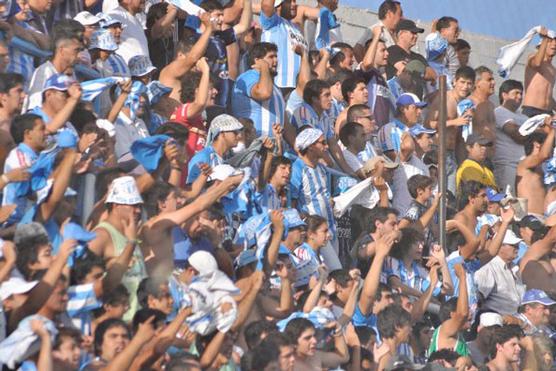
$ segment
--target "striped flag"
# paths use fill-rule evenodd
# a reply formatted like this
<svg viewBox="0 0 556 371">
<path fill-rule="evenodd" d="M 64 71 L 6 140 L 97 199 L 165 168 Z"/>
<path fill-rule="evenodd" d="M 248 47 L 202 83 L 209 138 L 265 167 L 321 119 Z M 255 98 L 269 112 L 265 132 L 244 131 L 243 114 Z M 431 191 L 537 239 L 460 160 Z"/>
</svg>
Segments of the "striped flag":
<svg viewBox="0 0 556 371">
<path fill-rule="evenodd" d="M 98 79 L 85 81 L 81 83 L 82 93 L 81 99 L 85 101 L 93 101 L 96 97 L 107 89 L 116 84 L 125 80 L 123 77 L 107 77 Z"/>
</svg>

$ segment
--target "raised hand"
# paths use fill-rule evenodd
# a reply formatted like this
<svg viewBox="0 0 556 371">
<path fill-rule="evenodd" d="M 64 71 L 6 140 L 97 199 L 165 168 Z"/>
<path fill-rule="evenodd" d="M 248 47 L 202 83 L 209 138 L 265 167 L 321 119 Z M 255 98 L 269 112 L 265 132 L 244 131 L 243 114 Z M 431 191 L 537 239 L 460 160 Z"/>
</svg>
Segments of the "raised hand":
<svg viewBox="0 0 556 371">
<path fill-rule="evenodd" d="M 284 217 L 282 211 L 280 210 L 271 210 L 270 213 L 270 219 L 273 226 L 275 228 L 283 226 Z"/>
<path fill-rule="evenodd" d="M 139 324 L 135 337 L 143 343 L 145 343 L 153 338 L 155 334 L 155 330 L 154 325 L 155 316 L 151 316 L 144 322 Z"/>
<path fill-rule="evenodd" d="M 462 280 L 466 279 L 466 273 L 465 269 L 462 264 L 456 264 L 454 267 L 455 274 L 458 279 Z"/>
<path fill-rule="evenodd" d="M 135 241 L 137 238 L 137 229 L 138 231 L 136 220 L 133 214 L 132 214 L 127 218 L 122 219 L 122 223 L 124 228 L 124 235 L 127 239 L 129 241 Z"/>
</svg>

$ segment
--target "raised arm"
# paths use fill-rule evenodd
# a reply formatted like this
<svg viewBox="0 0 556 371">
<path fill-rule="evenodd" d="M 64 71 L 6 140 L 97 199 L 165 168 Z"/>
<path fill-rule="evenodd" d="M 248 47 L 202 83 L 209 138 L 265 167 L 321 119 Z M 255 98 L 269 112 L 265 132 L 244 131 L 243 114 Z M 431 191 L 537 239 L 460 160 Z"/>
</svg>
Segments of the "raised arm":
<svg viewBox="0 0 556 371">
<path fill-rule="evenodd" d="M 553 226 L 549 231 L 544 238 L 533 243 L 527 250 L 525 254 L 521 260 L 519 264 L 519 269 L 522 274 L 528 262 L 532 261 L 536 261 L 540 259 L 551 252 L 553 247 L 556 242 L 556 226 Z"/>
<path fill-rule="evenodd" d="M 311 68 L 309 60 L 308 50 L 306 50 L 302 45 L 298 44 L 295 47 L 295 52 L 301 56 L 300 69 L 297 78 L 296 90 L 299 95 L 303 97 L 303 91 L 307 82 L 311 80 Z"/>
<path fill-rule="evenodd" d="M 234 25 L 233 28 L 234 32 L 237 36 L 241 35 L 246 32 L 250 28 L 252 20 L 252 16 L 253 12 L 252 11 L 251 0 L 243 0 L 243 8 L 241 13 L 241 17 L 238 24 Z"/>
<path fill-rule="evenodd" d="M 246 296 L 239 302 L 238 307 L 238 314 L 236 319 L 234 323 L 231 328 L 232 331 L 236 331 L 240 329 L 245 323 L 250 314 L 258 294 L 264 282 L 264 275 L 263 271 L 255 271 L 249 278 L 251 282 L 251 286 Z"/>
<path fill-rule="evenodd" d="M 79 84 L 75 83 L 70 86 L 67 91 L 69 96 L 64 106 L 52 119 L 46 126 L 46 130 L 48 134 L 54 134 L 61 128 L 69 121 L 70 117 L 81 98 L 82 93 L 81 88 Z"/>
<path fill-rule="evenodd" d="M 70 182 L 74 164 L 77 157 L 77 153 L 75 148 L 69 148 L 64 150 L 63 154 L 64 154 L 62 161 L 56 170 L 51 193 L 45 202 L 40 205 L 39 211 L 41 220 L 44 221 L 48 220 L 52 215 L 61 201 L 64 197 L 65 192 L 68 187 Z"/>
<path fill-rule="evenodd" d="M 42 320 L 38 319 L 33 319 L 30 324 L 32 331 L 39 337 L 40 341 L 40 347 L 38 359 L 36 365 L 37 371 L 53 371 L 52 344 L 51 337 Z"/>
<path fill-rule="evenodd" d="M 455 315 L 441 324 L 440 331 L 440 335 L 446 337 L 455 337 L 459 331 L 463 328 L 468 319 L 469 311 L 466 271 L 460 263 L 454 266 L 456 276 L 459 281 L 459 290 Z"/>
<path fill-rule="evenodd" d="M 491 259 L 497 255 L 502 245 L 505 234 L 508 229 L 510 224 L 513 219 L 515 212 L 511 207 L 507 209 L 501 209 L 501 215 L 502 221 L 496 234 L 492 240 L 487 246 L 487 250 L 489 256 L 487 261 Z"/>
<path fill-rule="evenodd" d="M 164 34 L 167 29 L 172 26 L 177 16 L 178 10 L 172 3 L 168 3 L 167 11 L 165 15 L 161 18 L 155 22 L 155 23 L 152 27 L 150 35 L 151 39 L 155 40 L 161 38 Z"/>
<path fill-rule="evenodd" d="M 269 66 L 265 60 L 261 59 L 257 59 L 252 67 L 260 73 L 259 80 L 251 89 L 251 97 L 255 100 L 259 101 L 263 101 L 268 100 L 272 96 L 273 88 L 273 79 L 270 73 Z"/>
<path fill-rule="evenodd" d="M 263 165 L 260 169 L 260 172 L 257 184 L 257 188 L 260 193 L 265 187 L 270 177 L 270 170 L 273 158 L 274 158 L 273 153 L 274 144 L 270 138 L 265 138 L 263 141 L 263 147 L 264 151 L 263 158 L 264 158 Z M 277 124 L 272 125 L 276 126 Z"/>
<path fill-rule="evenodd" d="M 133 362 L 145 344 L 151 340 L 155 334 L 155 331 L 153 326 L 154 316 L 153 316 L 143 323 L 139 324 L 137 332 L 128 345 L 119 353 L 116 356 L 107 366 L 102 369 L 104 371 L 113 371 L 128 370 Z"/>
<path fill-rule="evenodd" d="M 533 68 L 539 68 L 546 57 L 546 52 L 548 47 L 549 39 L 547 36 L 547 30 L 543 25 L 539 33 L 542 38 L 541 44 L 535 54 L 530 57 L 528 61 L 528 67 Z"/>
<path fill-rule="evenodd" d="M 132 83 L 131 79 L 126 79 L 124 82 L 120 83 L 121 91 L 116 100 L 113 104 L 106 118 L 109 122 L 114 123 L 118 116 L 126 101 L 128 96 L 131 91 Z"/>
<path fill-rule="evenodd" d="M 367 71 L 373 67 L 374 61 L 378 47 L 378 45 L 383 29 L 383 25 L 376 25 L 372 30 L 372 39 L 371 43 L 368 48 L 361 63 L 361 68 L 363 71 Z"/>
<path fill-rule="evenodd" d="M 196 63 L 197 70 L 200 70 L 202 74 L 197 91 L 195 95 L 195 100 L 188 105 L 186 113 L 187 117 L 194 117 L 201 114 L 205 109 L 208 102 L 209 87 L 210 81 L 210 68 L 205 57 L 201 57 Z"/>
<path fill-rule="evenodd" d="M 424 313 L 425 313 L 430 302 L 432 298 L 435 287 L 438 282 L 438 270 L 441 268 L 437 265 L 433 265 L 430 270 L 430 284 L 426 291 L 424 292 L 414 304 L 411 313 L 411 317 L 413 321 L 417 321 L 423 318 Z"/>
<path fill-rule="evenodd" d="M 326 79 L 328 63 L 330 59 L 330 53 L 329 51 L 325 49 L 321 49 L 319 52 L 320 55 L 320 59 L 317 65 L 314 67 L 314 71 L 317 75 L 319 79 L 324 80 Z"/>
<path fill-rule="evenodd" d="M 280 245 L 284 231 L 284 226 L 283 222 L 284 218 L 283 213 L 279 210 L 271 210 L 270 213 L 270 217 L 272 224 L 272 228 L 273 228 L 271 240 L 266 254 L 265 261 L 264 271 L 269 273 L 273 270 L 275 265 L 278 258 L 278 254 Z"/>
<path fill-rule="evenodd" d="M 464 259 L 468 259 L 474 256 L 476 252 L 480 245 L 480 241 L 470 229 L 462 222 L 460 220 L 454 219 L 447 222 L 446 228 L 449 230 L 453 228 L 457 229 L 463 236 L 466 242 L 464 246 L 460 248 L 460 254 Z"/>
<path fill-rule="evenodd" d="M 544 161 L 552 156 L 552 152 L 554 145 L 555 131 L 551 123 L 552 117 L 548 116 L 545 120 L 545 122 L 542 127 L 547 136 L 541 147 L 540 151 L 536 154 L 531 154 L 525 157 L 525 158 L 518 166 L 524 167 L 528 169 L 534 168 L 540 165 Z"/>
</svg>

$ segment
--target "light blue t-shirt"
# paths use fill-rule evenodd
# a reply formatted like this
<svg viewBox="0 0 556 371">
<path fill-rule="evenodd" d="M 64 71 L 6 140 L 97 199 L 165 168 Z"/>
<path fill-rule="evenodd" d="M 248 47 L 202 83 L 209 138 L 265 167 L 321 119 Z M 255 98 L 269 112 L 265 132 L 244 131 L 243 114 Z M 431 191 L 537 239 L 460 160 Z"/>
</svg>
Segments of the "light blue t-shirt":
<svg viewBox="0 0 556 371">
<path fill-rule="evenodd" d="M 297 129 L 298 133 L 302 127 L 307 125 L 320 130 L 324 133 L 326 140 L 334 137 L 333 123 L 326 111 L 319 116 L 312 106 L 304 102 L 302 105 L 295 110 L 291 120 L 291 124 Z"/>
<path fill-rule="evenodd" d="M 203 163 L 207 164 L 213 168 L 224 163 L 223 159 L 215 152 L 213 146 L 208 146 L 203 149 L 195 154 L 190 161 L 188 165 L 188 174 L 186 183 L 189 184 L 193 183 L 199 176 L 201 172 L 199 164 Z"/>
</svg>

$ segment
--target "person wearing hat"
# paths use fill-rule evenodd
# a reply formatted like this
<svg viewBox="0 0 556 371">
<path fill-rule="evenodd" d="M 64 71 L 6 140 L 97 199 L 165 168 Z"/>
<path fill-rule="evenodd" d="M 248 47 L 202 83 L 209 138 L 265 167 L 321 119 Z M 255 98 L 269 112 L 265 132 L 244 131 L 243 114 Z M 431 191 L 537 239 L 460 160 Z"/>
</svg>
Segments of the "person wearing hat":
<svg viewBox="0 0 556 371">
<path fill-rule="evenodd" d="M 140 55 L 149 57 L 148 43 L 142 23 L 136 16 L 144 11 L 145 3 L 141 1 L 133 0 L 124 0 L 119 2 L 119 6 L 108 12 L 108 16 L 120 22 L 123 27 L 121 35 L 121 42 L 117 52 L 127 63 L 134 56 Z"/>
<path fill-rule="evenodd" d="M 91 62 L 94 67 L 101 75 L 103 77 L 113 76 L 111 68 L 109 66 L 108 60 L 113 53 L 119 48 L 111 32 L 103 28 L 102 28 L 92 33 L 90 41 L 89 48 L 91 55 Z"/>
<path fill-rule="evenodd" d="M 543 291 L 538 289 L 528 289 L 523 295 L 516 318 L 520 320 L 526 335 L 544 334 L 550 336 L 555 332 L 549 327 L 549 323 L 551 308 L 556 302 Z"/>
<path fill-rule="evenodd" d="M 424 127 L 422 124 L 417 124 L 408 130 L 411 136 L 412 136 L 415 142 L 415 154 L 418 158 L 423 159 L 424 154 L 431 150 L 432 145 L 434 142 L 434 135 L 436 134 L 436 130 Z"/>
<path fill-rule="evenodd" d="M 205 163 L 212 167 L 223 164 L 225 155 L 238 144 L 244 126 L 235 118 L 226 114 L 222 114 L 213 119 L 210 125 L 206 145 L 204 149 L 196 153 L 190 161 L 188 165 L 187 185 L 193 183 L 197 178 L 201 171 L 200 164 Z"/>
<path fill-rule="evenodd" d="M 89 242 L 88 247 L 92 252 L 108 261 L 121 255 L 128 245 L 137 246 L 139 242 L 137 235 L 137 225 L 140 215 L 143 202 L 134 178 L 130 176 L 122 176 L 114 180 L 109 187 L 108 194 L 104 203 L 108 211 L 106 219 L 98 224 L 94 229 L 97 235 L 95 239 Z M 133 251 L 133 262 L 127 271 L 122 282 L 130 294 L 130 310 L 127 315 L 135 313 L 138 306 L 136 293 L 138 285 L 147 274 L 143 256 L 140 249 L 136 248 Z"/>
<path fill-rule="evenodd" d="M 28 94 L 28 99 L 23 107 L 27 110 L 40 106 L 44 99 L 43 95 L 48 81 L 52 76 L 60 74 L 66 74 L 68 70 L 72 68 L 74 64 L 78 62 L 78 55 L 82 48 L 82 44 L 75 34 L 65 34 L 58 37 L 54 42 L 54 54 L 51 60 L 48 60 L 34 70 L 33 74 L 29 83 Z M 76 76 L 72 73 L 74 80 Z"/>
<path fill-rule="evenodd" d="M 292 200 L 298 210 L 310 214 L 321 215 L 327 219 L 329 228 L 333 237 L 332 242 L 328 244 L 321 249 L 325 262 L 331 270 L 336 269 L 341 267 L 336 250 L 337 245 L 336 230 L 336 226 L 332 206 L 330 202 L 331 196 L 327 185 L 324 180 L 327 179 L 327 173 L 323 165 L 318 162 L 327 155 L 327 143 L 323 134 L 320 130 L 312 128 L 307 128 L 298 134 L 295 141 L 295 147 L 299 156 L 292 165 L 292 171 L 290 183 L 290 188 Z"/>
<path fill-rule="evenodd" d="M 525 291 L 525 287 L 516 272 L 518 267 L 514 266 L 513 261 L 517 256 L 519 243 L 523 240 L 517 237 L 512 230 L 506 230 L 502 244 L 497 255 L 477 271 L 474 275 L 478 290 L 483 298 L 482 308 L 488 310 L 497 312 L 503 315 L 511 315 L 517 312 L 522 297 Z"/>
<path fill-rule="evenodd" d="M 112 35 L 116 44 L 119 46 L 121 43 L 121 35 L 124 28 L 120 20 L 115 19 L 104 13 L 98 13 L 97 15 L 100 19 L 100 25 L 101 29 L 108 30 Z M 126 62 L 120 55 L 116 53 L 112 53 L 108 59 L 108 67 L 110 67 L 112 76 L 130 77 L 130 73 L 129 68 Z"/>
<path fill-rule="evenodd" d="M 459 167 L 456 173 L 456 186 L 459 191 L 461 182 L 476 181 L 487 187 L 497 189 L 496 181 L 493 172 L 485 165 L 485 161 L 487 158 L 487 147 L 492 147 L 493 142 L 480 134 L 474 132 L 467 137 L 466 144 L 467 158 Z"/>
</svg>

